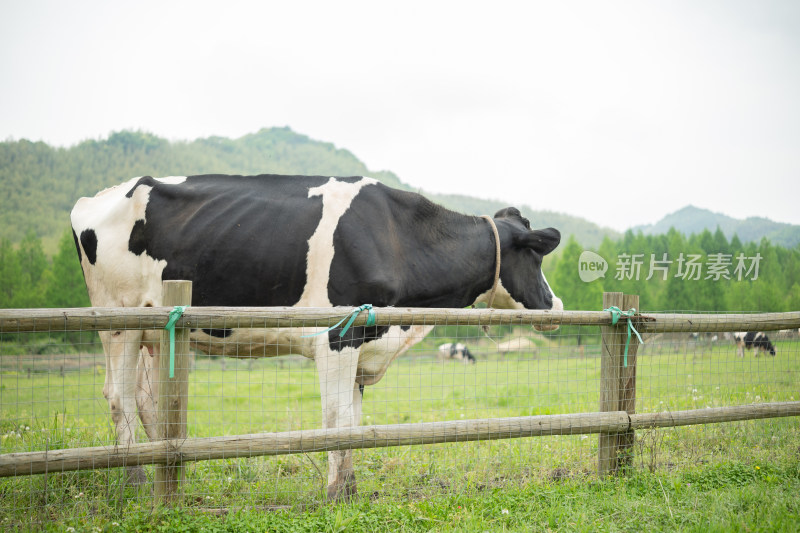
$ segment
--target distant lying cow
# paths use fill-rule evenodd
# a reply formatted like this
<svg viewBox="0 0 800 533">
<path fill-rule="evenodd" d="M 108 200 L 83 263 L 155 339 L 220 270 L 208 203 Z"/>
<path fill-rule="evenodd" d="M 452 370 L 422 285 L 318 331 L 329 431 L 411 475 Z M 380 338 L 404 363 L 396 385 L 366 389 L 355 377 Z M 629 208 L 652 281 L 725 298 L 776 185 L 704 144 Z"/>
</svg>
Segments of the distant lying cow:
<svg viewBox="0 0 800 533">
<path fill-rule="evenodd" d="M 476 360 L 465 345 L 461 343 L 446 343 L 439 346 L 439 359 L 445 360 L 448 359 L 452 359 L 461 361 L 466 364 L 475 364 Z"/>
<path fill-rule="evenodd" d="M 753 348 L 755 351 L 755 356 L 758 357 L 761 351 L 768 352 L 774 357 L 776 354 L 776 350 L 765 333 L 761 332 L 738 332 L 733 334 L 737 347 L 737 353 L 740 357 L 744 357 L 744 348 L 749 349 Z"/>
</svg>

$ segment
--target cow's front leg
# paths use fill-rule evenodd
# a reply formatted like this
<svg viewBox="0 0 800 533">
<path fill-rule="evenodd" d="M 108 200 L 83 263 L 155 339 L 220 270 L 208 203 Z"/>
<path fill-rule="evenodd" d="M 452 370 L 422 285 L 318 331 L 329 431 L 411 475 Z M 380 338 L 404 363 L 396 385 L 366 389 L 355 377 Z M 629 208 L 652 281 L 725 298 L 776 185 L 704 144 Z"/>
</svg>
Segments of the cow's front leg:
<svg viewBox="0 0 800 533">
<path fill-rule="evenodd" d="M 142 347 L 140 354 L 136 394 L 136 399 L 139 415 L 148 438 L 152 441 L 158 440 L 162 437 L 158 434 L 157 419 L 158 415 L 157 411 L 159 384 L 159 354 L 158 345 L 154 345 L 151 352 L 147 347 Z"/>
<path fill-rule="evenodd" d="M 140 351 L 142 332 L 137 330 L 122 330 L 105 333 L 102 337 L 104 347 L 107 351 L 108 375 L 104 389 L 116 430 L 117 442 L 119 446 L 126 447 L 136 442 L 135 432 L 137 424 L 136 392 L 137 388 L 137 367 Z M 127 467 L 128 480 L 137 484 L 146 481 L 146 476 L 142 467 Z"/>
<path fill-rule="evenodd" d="M 324 429 L 352 427 L 360 425 L 360 400 L 357 409 L 353 397 L 360 392 L 355 380 L 358 361 L 358 349 L 346 347 L 339 351 L 334 351 L 324 346 L 315 358 L 319 378 Z M 328 452 L 328 469 L 327 496 L 329 500 L 346 500 L 356 494 L 356 482 L 353 469 L 352 450 L 339 450 Z"/>
</svg>

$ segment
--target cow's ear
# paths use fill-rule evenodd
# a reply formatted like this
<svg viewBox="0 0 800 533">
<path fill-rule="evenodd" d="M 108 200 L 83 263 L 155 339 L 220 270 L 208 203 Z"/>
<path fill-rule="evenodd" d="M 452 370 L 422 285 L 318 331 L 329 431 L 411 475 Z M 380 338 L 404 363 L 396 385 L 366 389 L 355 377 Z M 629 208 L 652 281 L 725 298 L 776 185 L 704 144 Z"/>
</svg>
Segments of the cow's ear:
<svg viewBox="0 0 800 533">
<path fill-rule="evenodd" d="M 515 244 L 522 247 L 527 247 L 532 249 L 541 255 L 546 255 L 553 251 L 559 244 L 561 239 L 560 232 L 554 228 L 545 228 L 547 229 L 529 231 L 519 235 L 515 240 Z"/>
</svg>

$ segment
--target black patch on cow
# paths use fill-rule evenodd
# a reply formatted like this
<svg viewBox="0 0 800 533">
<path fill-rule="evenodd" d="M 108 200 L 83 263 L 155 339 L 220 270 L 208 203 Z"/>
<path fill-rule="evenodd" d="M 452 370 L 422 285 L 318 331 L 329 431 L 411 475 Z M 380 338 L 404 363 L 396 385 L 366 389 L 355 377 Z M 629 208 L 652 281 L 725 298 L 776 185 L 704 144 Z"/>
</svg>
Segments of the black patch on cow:
<svg viewBox="0 0 800 533">
<path fill-rule="evenodd" d="M 79 259 L 79 263 L 82 263 L 82 254 L 77 235 L 73 228 L 72 233 L 75 245 Z"/>
<path fill-rule="evenodd" d="M 221 338 L 227 338 L 233 333 L 233 329 L 225 328 L 203 328 L 202 331 L 211 336 Z"/>
<path fill-rule="evenodd" d="M 370 303 L 375 306 L 446 307 L 464 307 L 472 303 L 477 296 L 491 287 L 493 271 L 489 261 L 494 259 L 494 246 L 488 225 L 484 222 L 476 229 L 475 218 L 457 214 L 433 203 L 420 195 L 389 188 L 380 183 L 362 188 L 342 217 L 334 233 L 334 252 L 328 287 L 329 299 L 334 306 Z"/>
<path fill-rule="evenodd" d="M 334 328 L 328 332 L 329 344 L 332 351 L 340 351 L 346 347 L 358 348 L 364 343 L 378 339 L 384 335 L 388 330 L 390 326 L 371 326 L 367 327 L 352 327 L 347 330 L 343 337 L 339 337 L 343 328 Z"/>
<path fill-rule="evenodd" d="M 97 258 L 97 237 L 95 231 L 91 229 L 87 229 L 82 232 L 80 236 L 80 242 L 90 264 L 95 265 Z"/>
<path fill-rule="evenodd" d="M 146 238 L 144 233 L 145 223 L 144 219 L 140 219 L 135 222 L 130 235 L 128 247 L 129 251 L 138 256 L 146 251 Z"/>
<path fill-rule="evenodd" d="M 411 326 L 406 325 L 402 325 L 401 328 L 402 331 L 405 332 L 409 331 L 411 328 Z"/>
<path fill-rule="evenodd" d="M 163 280 L 185 279 L 193 281 L 192 306 L 292 306 L 298 302 L 306 285 L 306 261 L 308 253 L 308 241 L 318 227 L 322 214 L 322 200 L 320 196 L 308 197 L 308 189 L 327 183 L 328 177 L 277 176 L 273 175 L 247 176 L 200 175 L 188 177 L 180 184 L 167 184 L 149 177 L 140 178 L 127 195 L 132 196 L 136 186 L 147 185 L 151 188 L 143 222 L 137 221 L 130 236 L 129 249 L 167 263 L 162 275 Z M 362 178 L 341 178 L 341 181 L 355 182 Z"/>
</svg>

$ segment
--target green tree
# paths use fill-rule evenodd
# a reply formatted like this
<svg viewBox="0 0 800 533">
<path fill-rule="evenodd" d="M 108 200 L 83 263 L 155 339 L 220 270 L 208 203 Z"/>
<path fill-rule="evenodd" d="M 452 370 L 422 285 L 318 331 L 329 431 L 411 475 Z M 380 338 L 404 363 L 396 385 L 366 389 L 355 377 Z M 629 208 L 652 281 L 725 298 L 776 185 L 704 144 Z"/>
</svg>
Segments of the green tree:
<svg viewBox="0 0 800 533">
<path fill-rule="evenodd" d="M 0 242 L 0 281 L 0 307 L 5 308 L 14 308 L 19 307 L 20 293 L 24 285 L 23 272 L 20 264 L 18 255 L 8 239 L 2 239 Z"/>
<path fill-rule="evenodd" d="M 15 301 L 15 306 L 30 308 L 43 307 L 45 303 L 44 295 L 45 291 L 45 273 L 49 267 L 48 259 L 43 250 L 41 241 L 31 229 L 21 242 L 16 253 L 19 266 L 22 274 L 21 283 Z"/>
<path fill-rule="evenodd" d="M 583 282 L 579 275 L 579 258 L 584 249 L 571 235 L 555 263 L 550 281 L 558 297 L 562 299 L 565 309 L 578 310 L 599 310 L 602 304 L 603 282 L 602 278 L 591 282 Z M 587 328 L 565 326 L 558 335 L 575 335 L 578 345 L 582 345 L 582 338 L 585 334 Z"/>
<path fill-rule="evenodd" d="M 83 276 L 71 230 L 66 230 L 61 237 L 57 254 L 53 258 L 52 268 L 49 273 L 45 298 L 46 306 L 55 308 L 72 307 L 84 307 L 90 305 Z"/>
</svg>

